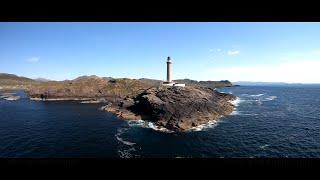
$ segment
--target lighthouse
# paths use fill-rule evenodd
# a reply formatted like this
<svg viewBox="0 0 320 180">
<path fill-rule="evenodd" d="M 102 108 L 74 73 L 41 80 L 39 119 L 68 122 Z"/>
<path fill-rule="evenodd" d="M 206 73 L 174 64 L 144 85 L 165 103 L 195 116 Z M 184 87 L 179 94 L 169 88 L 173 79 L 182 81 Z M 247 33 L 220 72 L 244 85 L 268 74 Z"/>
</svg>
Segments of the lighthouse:
<svg viewBox="0 0 320 180">
<path fill-rule="evenodd" d="M 172 82 L 172 73 L 171 68 L 172 64 L 170 56 L 168 56 L 167 61 L 167 82 L 170 83 Z"/>
<path fill-rule="evenodd" d="M 183 87 L 186 85 L 184 84 L 175 83 L 172 79 L 173 75 L 172 77 L 172 62 L 170 56 L 168 56 L 167 59 L 166 63 L 167 65 L 167 78 L 165 82 L 162 82 L 162 85 L 165 86 L 178 86 Z"/>
</svg>

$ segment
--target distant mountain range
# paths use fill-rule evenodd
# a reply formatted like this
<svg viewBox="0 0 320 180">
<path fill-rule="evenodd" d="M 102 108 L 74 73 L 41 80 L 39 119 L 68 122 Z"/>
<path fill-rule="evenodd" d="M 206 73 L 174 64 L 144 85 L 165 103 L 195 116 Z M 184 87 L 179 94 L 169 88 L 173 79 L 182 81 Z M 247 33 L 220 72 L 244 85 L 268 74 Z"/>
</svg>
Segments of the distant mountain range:
<svg viewBox="0 0 320 180">
<path fill-rule="evenodd" d="M 21 85 L 21 86 L 25 85 L 29 85 L 38 82 L 32 79 L 20 76 L 14 75 L 15 74 L 0 73 L 0 85 L 3 86 L 12 86 Z"/>
</svg>

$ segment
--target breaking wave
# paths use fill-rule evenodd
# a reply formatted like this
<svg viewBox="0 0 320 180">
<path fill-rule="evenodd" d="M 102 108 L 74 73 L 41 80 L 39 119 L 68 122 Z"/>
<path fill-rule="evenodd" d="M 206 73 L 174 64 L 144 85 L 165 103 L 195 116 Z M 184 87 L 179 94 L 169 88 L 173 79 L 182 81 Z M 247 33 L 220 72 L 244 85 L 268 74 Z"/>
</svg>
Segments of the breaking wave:
<svg viewBox="0 0 320 180">
<path fill-rule="evenodd" d="M 229 115 L 239 115 L 241 113 L 239 111 L 235 110 Z"/>
<path fill-rule="evenodd" d="M 149 122 L 142 120 L 136 120 L 134 121 L 128 121 L 129 126 L 133 127 L 137 127 L 148 128 L 161 132 L 168 133 L 174 133 L 174 131 L 172 131 L 166 128 L 159 126 L 158 126 L 151 122 Z M 216 126 L 218 121 L 216 120 L 212 120 L 207 123 L 199 125 L 200 126 L 193 127 L 190 129 L 185 132 L 200 131 L 201 131 L 206 129 L 215 127 Z"/>
<path fill-rule="evenodd" d="M 259 147 L 259 148 L 263 150 L 264 150 L 270 145 L 266 144 Z"/>
<path fill-rule="evenodd" d="M 234 115 L 249 116 L 258 116 L 258 114 L 254 113 L 250 113 L 247 111 L 234 111 L 229 115 Z"/>
<path fill-rule="evenodd" d="M 244 101 L 238 97 L 234 100 L 230 101 L 235 107 L 239 106 L 240 102 Z"/>
<path fill-rule="evenodd" d="M 261 102 L 270 101 L 274 100 L 278 97 L 276 96 L 271 96 L 264 94 L 255 94 L 251 95 L 247 94 L 241 94 L 240 97 L 241 97 L 241 101 L 244 102 L 258 102 L 256 103 L 261 104 Z"/>
<path fill-rule="evenodd" d="M 136 126 L 137 127 L 148 128 L 158 131 L 168 133 L 172 133 L 175 131 L 172 131 L 166 128 L 159 126 L 155 125 L 154 123 L 142 120 L 134 120 L 132 121 L 128 121 L 128 125 L 132 127 Z"/>
<path fill-rule="evenodd" d="M 189 130 L 188 130 L 189 132 L 192 131 L 190 132 L 195 131 L 202 131 L 207 129 L 212 128 L 217 126 L 218 122 L 217 120 L 212 120 L 208 122 L 209 123 L 198 125 L 200 126 L 193 127 Z"/>
<path fill-rule="evenodd" d="M 125 141 L 123 138 L 119 137 L 129 129 L 127 128 L 122 128 L 118 129 L 116 134 L 115 135 L 116 139 L 122 143 L 126 145 L 131 146 L 135 145 L 136 143 L 128 141 Z"/>
<path fill-rule="evenodd" d="M 118 152 L 120 158 L 126 158 L 139 157 L 133 153 L 133 152 L 137 151 L 136 150 L 134 146 L 136 143 L 124 140 L 121 136 L 123 134 L 126 132 L 127 132 L 128 128 L 119 128 L 118 130 L 117 128 L 117 133 L 115 135 L 116 139 L 122 144 L 124 144 L 118 149 L 117 153 Z"/>
<path fill-rule="evenodd" d="M 277 98 L 277 96 L 270 96 L 264 99 L 266 100 L 263 101 L 271 101 Z"/>
<path fill-rule="evenodd" d="M 254 95 L 248 95 L 251 97 L 259 97 L 265 95 L 263 94 L 258 94 Z"/>
<path fill-rule="evenodd" d="M 238 115 L 239 113 L 237 110 L 237 108 L 242 101 L 243 103 L 243 100 L 238 97 L 235 98 L 237 99 L 230 101 L 234 106 L 235 106 L 233 112 L 229 115 Z"/>
<path fill-rule="evenodd" d="M 135 151 L 135 148 L 132 147 L 132 148 L 120 150 L 119 148 L 118 153 L 121 159 L 122 158 L 129 158 L 136 157 L 136 155 L 134 155 L 131 153 Z"/>
</svg>

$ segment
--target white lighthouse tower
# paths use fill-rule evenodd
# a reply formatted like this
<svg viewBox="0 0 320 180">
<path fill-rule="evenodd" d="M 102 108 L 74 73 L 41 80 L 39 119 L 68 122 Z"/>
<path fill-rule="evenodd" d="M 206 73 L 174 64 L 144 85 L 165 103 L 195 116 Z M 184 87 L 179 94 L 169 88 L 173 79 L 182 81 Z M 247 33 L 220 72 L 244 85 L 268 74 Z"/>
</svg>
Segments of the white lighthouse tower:
<svg viewBox="0 0 320 180">
<path fill-rule="evenodd" d="M 169 56 L 167 59 L 167 82 L 170 83 L 172 82 L 172 75 L 171 66 L 172 64 L 171 59 Z"/>
<path fill-rule="evenodd" d="M 178 86 L 183 87 L 186 85 L 184 84 L 179 84 L 172 81 L 172 62 L 170 56 L 168 56 L 167 59 L 167 79 L 166 81 L 162 83 L 162 85 L 167 86 Z"/>
</svg>

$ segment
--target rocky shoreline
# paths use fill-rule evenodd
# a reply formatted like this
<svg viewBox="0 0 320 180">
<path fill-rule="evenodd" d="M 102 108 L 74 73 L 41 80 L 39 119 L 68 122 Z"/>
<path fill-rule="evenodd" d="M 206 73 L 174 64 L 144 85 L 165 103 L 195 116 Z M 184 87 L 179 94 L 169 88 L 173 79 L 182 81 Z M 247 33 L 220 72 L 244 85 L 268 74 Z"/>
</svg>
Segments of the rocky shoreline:
<svg viewBox="0 0 320 180">
<path fill-rule="evenodd" d="M 138 120 L 142 119 L 153 123 L 158 126 L 175 131 L 185 131 L 213 120 L 217 120 L 226 115 L 231 114 L 234 109 L 234 106 L 231 101 L 236 99 L 236 97 L 230 94 L 220 93 L 210 88 L 204 87 L 186 87 L 182 88 L 178 87 L 153 87 L 134 97 L 128 98 L 128 97 L 116 104 L 111 104 L 105 108 L 106 111 L 114 114 L 122 119 L 129 120 Z"/>
<path fill-rule="evenodd" d="M 213 120 L 217 120 L 222 117 L 232 113 L 234 106 L 231 101 L 237 98 L 230 94 L 220 93 L 214 89 L 218 87 L 225 86 L 229 87 L 233 85 L 228 81 L 209 81 L 201 82 L 186 79 L 181 81 L 186 83 L 186 87 L 179 87 L 161 86 L 157 80 L 147 79 L 135 79 L 121 78 L 117 79 L 111 78 L 92 76 L 83 76 L 73 80 L 57 81 L 39 82 L 31 84 L 26 84 L 25 91 L 30 100 L 39 101 L 78 101 L 83 104 L 90 103 L 100 103 L 105 105 L 100 109 L 114 114 L 121 119 L 128 120 L 143 120 L 148 122 L 152 122 L 155 126 L 162 127 L 172 131 L 185 131 L 207 123 Z M 12 97 L 3 97 L 9 100 L 15 100 L 19 97 L 10 96 Z"/>
</svg>

